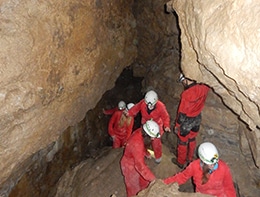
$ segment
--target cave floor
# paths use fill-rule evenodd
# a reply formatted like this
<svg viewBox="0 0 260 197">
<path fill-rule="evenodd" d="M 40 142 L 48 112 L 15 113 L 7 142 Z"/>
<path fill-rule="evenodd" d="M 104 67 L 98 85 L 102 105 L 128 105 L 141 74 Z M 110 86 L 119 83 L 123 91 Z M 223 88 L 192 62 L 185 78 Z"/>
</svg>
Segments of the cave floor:
<svg viewBox="0 0 260 197">
<path fill-rule="evenodd" d="M 113 149 L 110 147 L 105 147 L 102 152 L 97 158 L 92 158 L 88 159 L 80 164 L 70 171 L 67 171 L 64 175 L 60 180 L 56 196 L 86 196 L 105 197 L 109 197 L 114 194 L 117 197 L 125 197 L 126 195 L 125 187 L 124 182 L 119 163 L 123 153 L 123 148 L 117 149 Z M 156 164 L 153 159 L 146 159 L 146 163 L 158 179 L 165 178 L 181 170 L 171 162 L 171 158 L 174 156 L 169 150 L 166 146 L 163 146 L 163 158 L 161 164 Z M 193 192 L 193 190 L 191 182 L 188 182 L 180 187 L 180 191 L 189 192 Z"/>
</svg>

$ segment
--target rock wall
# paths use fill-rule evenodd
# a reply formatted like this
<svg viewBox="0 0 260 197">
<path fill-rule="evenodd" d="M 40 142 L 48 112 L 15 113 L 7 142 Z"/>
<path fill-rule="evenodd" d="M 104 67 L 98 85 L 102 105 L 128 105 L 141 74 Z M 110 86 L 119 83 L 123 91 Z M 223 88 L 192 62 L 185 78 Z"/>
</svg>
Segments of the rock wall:
<svg viewBox="0 0 260 197">
<path fill-rule="evenodd" d="M 258 0 L 250 1 L 245 1 L 241 0 L 235 1 L 220 1 L 174 0 L 167 3 L 168 7 L 177 12 L 181 32 L 182 54 L 181 67 L 186 76 L 206 83 L 210 85 L 218 95 L 220 95 L 224 103 L 244 122 L 248 125 L 249 129 L 245 133 L 250 145 L 256 164 L 260 167 L 260 131 L 259 127 L 260 123 L 259 106 L 260 101 L 259 76 L 260 72 L 259 65 L 259 58 L 260 53 L 259 46 L 259 29 L 260 25 L 259 14 L 260 4 Z"/>
<path fill-rule="evenodd" d="M 124 68 L 133 62 L 137 54 L 137 49 L 135 44 L 136 32 L 136 22 L 132 12 L 132 0 L 114 3 L 114 1 L 62 0 L 34 1 L 19 1 L 3 0 L 0 6 L 1 11 L 0 52 L 0 71 L 1 75 L 0 90 L 1 119 L 0 124 L 0 161 L 0 183 L 4 182 L 9 176 L 11 172 L 17 172 L 16 176 L 26 170 L 27 165 L 21 165 L 28 157 L 55 141 L 66 128 L 83 119 L 87 111 L 94 107 L 104 92 L 114 86 L 114 82 Z"/>
<path fill-rule="evenodd" d="M 165 103 L 169 113 L 171 115 L 173 124 L 179 99 L 179 94 L 182 89 L 183 88 L 176 83 L 176 79 L 179 73 L 180 59 L 180 42 L 179 37 L 180 33 L 178 28 L 176 16 L 165 12 L 165 8 L 164 6 L 167 1 L 163 0 L 153 1 L 155 0 L 149 0 L 145 1 L 140 1 L 134 5 L 134 15 L 137 20 L 137 25 L 138 55 L 133 67 L 134 75 L 138 77 L 144 77 L 142 84 L 142 93 L 145 94 L 148 90 L 152 88 L 158 93 L 159 99 Z"/>
<path fill-rule="evenodd" d="M 257 35 L 258 19 L 247 20 L 257 14 L 258 3 L 252 0 L 250 5 L 240 1 L 233 2 L 219 1 L 170 1 L 167 8 L 178 13 L 165 14 L 164 5 L 168 0 L 127 1 L 103 0 L 89 1 L 85 0 L 53 1 L 17 1 L 5 0 L 1 3 L 0 60 L 0 72 L 2 77 L 0 83 L 1 122 L 0 143 L 0 183 L 1 191 L 8 193 L 24 173 L 28 172 L 21 186 L 26 186 L 32 170 L 41 170 L 33 162 L 45 169 L 53 158 L 59 158 L 58 152 L 69 152 L 65 150 L 60 151 L 63 142 L 62 133 L 71 126 L 76 126 L 65 136 L 69 145 L 79 131 L 82 135 L 87 123 L 83 121 L 87 111 L 94 108 L 106 90 L 111 89 L 123 69 L 133 63 L 135 76 L 144 77 L 142 93 L 152 87 L 158 92 L 160 98 L 167 106 L 173 124 L 182 86 L 177 86 L 176 79 L 178 75 L 180 57 L 182 62 L 181 68 L 187 76 L 208 84 L 213 88 L 204 112 L 203 127 L 199 141 L 210 140 L 224 142 L 217 144 L 226 151 L 227 146 L 231 151 L 224 154 L 222 158 L 232 164 L 231 168 L 235 175 L 235 181 L 244 194 L 259 188 L 259 177 L 254 168 L 249 168 L 253 183 L 248 186 L 247 181 L 247 164 L 238 167 L 234 166 L 245 158 L 239 152 L 240 147 L 246 155 L 246 159 L 251 160 L 251 150 L 257 165 L 259 165 L 259 133 L 258 78 L 257 59 Z M 96 129 L 86 131 L 91 138 Z M 10 182 L 5 183 L 6 188 L 1 184 L 9 178 Z M 80 120 L 83 125 L 80 129 L 77 124 Z M 250 129 L 244 127 L 243 122 L 247 124 Z M 216 96 L 213 92 L 220 96 L 221 102 Z M 94 111 L 93 116 L 101 112 Z M 181 45 L 178 41 L 181 34 Z M 234 153 L 237 157 L 229 157 Z M 55 165 L 60 166 L 61 160 Z M 232 112 L 237 113 L 238 119 Z M 22 187 L 15 191 L 22 191 Z M 223 106 L 222 100 L 227 107 Z M 179 23 L 180 30 L 176 24 Z"/>
</svg>

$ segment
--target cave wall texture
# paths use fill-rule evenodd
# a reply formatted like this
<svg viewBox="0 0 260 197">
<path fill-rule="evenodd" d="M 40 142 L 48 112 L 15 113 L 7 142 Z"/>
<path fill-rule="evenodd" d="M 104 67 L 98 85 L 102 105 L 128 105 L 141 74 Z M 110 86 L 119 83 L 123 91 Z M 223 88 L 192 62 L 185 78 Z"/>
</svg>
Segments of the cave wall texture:
<svg viewBox="0 0 260 197">
<path fill-rule="evenodd" d="M 137 56 L 137 50 L 135 42 L 136 34 L 136 23 L 132 13 L 132 1 L 86 1 L 71 0 L 65 1 L 61 0 L 35 1 L 28 0 L 22 1 L 1 0 L 0 63 L 1 82 L 0 87 L 1 119 L 0 124 L 1 130 L 0 137 L 1 168 L 0 178 L 1 182 L 5 181 L 11 173 L 25 167 L 21 165 L 28 157 L 55 141 L 67 127 L 83 119 L 87 111 L 94 107 L 105 91 L 113 87 L 115 81 L 125 67 L 130 65 Z"/>
<path fill-rule="evenodd" d="M 86 0 L 70 0 L 66 1 L 58 0 L 37 1 L 27 0 L 22 1 L 2 0 L 0 6 L 1 13 L 0 44 L 0 71 L 1 75 L 0 88 L 1 119 L 0 124 L 0 170 L 0 185 L 12 176 L 12 184 L 16 184 L 18 178 L 25 172 L 31 161 L 26 159 L 56 141 L 61 135 L 64 130 L 82 120 L 87 112 L 94 107 L 105 92 L 113 87 L 116 80 L 124 68 L 132 64 L 135 76 L 145 77 L 143 84 L 144 92 L 151 87 L 155 88 L 161 98 L 169 109 L 172 117 L 176 110 L 172 103 L 177 103 L 181 87 L 173 86 L 178 75 L 178 65 L 181 57 L 181 68 L 186 76 L 208 84 L 221 99 L 230 110 L 217 108 L 212 105 L 217 102 L 222 103 L 216 97 L 212 96 L 208 107 L 205 111 L 211 123 L 211 128 L 218 129 L 224 124 L 229 126 L 234 130 L 240 130 L 240 134 L 227 132 L 226 137 L 235 141 L 240 139 L 240 145 L 250 146 L 256 165 L 260 166 L 259 128 L 260 124 L 259 111 L 259 59 L 259 31 L 260 23 L 258 19 L 260 7 L 259 1 L 209 1 L 196 0 L 161 1 L 148 0 L 139 2 L 132 0 L 123 1 L 107 0 L 90 1 Z M 180 32 L 176 25 L 176 18 L 163 12 L 165 2 L 169 11 L 177 13 Z M 232 110 L 249 128 L 239 126 Z M 212 120 L 217 120 L 211 111 L 222 115 L 217 118 L 221 123 L 217 122 L 212 127 Z M 179 32 L 181 37 L 181 55 L 178 46 Z"/>
<path fill-rule="evenodd" d="M 183 71 L 188 77 L 202 81 L 210 85 L 216 93 L 220 95 L 224 103 L 238 115 L 240 119 L 246 123 L 250 129 L 246 134 L 256 162 L 259 167 L 260 163 L 260 126 L 259 105 L 260 101 L 259 76 L 260 73 L 259 60 L 260 51 L 259 34 L 260 21 L 258 20 L 260 5 L 258 0 L 248 1 L 239 0 L 233 1 L 224 1 L 226 0 L 216 1 L 174 0 L 168 2 L 168 6 L 172 8 L 172 11 L 177 11 L 181 32 L 182 54 L 182 59 L 181 66 Z"/>
</svg>

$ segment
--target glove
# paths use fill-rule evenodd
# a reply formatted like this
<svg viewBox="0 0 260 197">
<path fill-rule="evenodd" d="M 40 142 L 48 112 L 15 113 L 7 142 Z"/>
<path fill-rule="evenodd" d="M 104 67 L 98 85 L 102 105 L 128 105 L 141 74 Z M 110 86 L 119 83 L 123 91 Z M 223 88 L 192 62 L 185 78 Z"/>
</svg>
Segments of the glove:
<svg viewBox="0 0 260 197">
<path fill-rule="evenodd" d="M 167 132 L 171 132 L 170 128 L 169 127 L 165 127 L 164 130 Z"/>
</svg>

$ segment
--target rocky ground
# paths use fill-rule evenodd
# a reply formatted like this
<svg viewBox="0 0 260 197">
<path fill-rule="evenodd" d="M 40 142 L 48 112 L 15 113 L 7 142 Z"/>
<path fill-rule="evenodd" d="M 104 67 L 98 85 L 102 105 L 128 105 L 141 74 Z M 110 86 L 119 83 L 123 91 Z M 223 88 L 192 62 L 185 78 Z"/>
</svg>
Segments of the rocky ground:
<svg viewBox="0 0 260 197">
<path fill-rule="evenodd" d="M 111 146 L 103 149 L 102 153 L 96 158 L 92 158 L 85 161 L 80 164 L 70 171 L 67 171 L 64 175 L 60 180 L 56 197 L 87 197 L 85 196 L 94 197 L 108 197 L 112 196 L 117 197 L 125 197 L 126 195 L 125 187 L 123 177 L 121 173 L 119 161 L 120 161 L 123 152 L 123 148 L 117 149 L 112 149 Z M 201 195 L 189 193 L 181 193 L 178 191 L 178 186 L 173 184 L 170 186 L 163 184 L 160 179 L 165 178 L 179 171 L 180 169 L 170 162 L 173 155 L 167 147 L 163 146 L 163 158 L 161 164 L 156 164 L 153 159 L 146 159 L 147 164 L 154 173 L 158 179 L 158 180 L 146 190 L 142 191 L 138 196 L 151 196 L 151 197 L 160 195 L 161 196 L 177 196 L 204 196 L 206 195 Z M 187 182 L 186 184 L 181 186 L 179 190 L 183 192 L 193 192 L 193 190 L 191 182 Z"/>
<path fill-rule="evenodd" d="M 119 163 L 124 149 L 112 149 L 109 145 L 96 154 L 92 154 L 92 156 L 69 171 L 67 171 L 59 181 L 56 197 L 110 197 L 112 194 L 115 197 L 125 197 L 126 195 L 124 182 Z M 214 129 L 214 133 L 207 134 L 213 129 L 208 128 L 206 123 L 202 125 L 200 133 L 197 138 L 197 145 L 205 141 L 214 142 L 220 151 L 220 156 L 230 167 L 237 192 L 237 197 L 254 197 L 259 196 L 260 186 L 259 179 L 248 179 L 248 177 L 259 177 L 259 168 L 256 168 L 250 156 L 250 150 L 244 150 L 242 155 L 237 140 L 238 137 L 236 133 L 237 128 L 231 125 L 235 125 L 231 117 L 225 113 L 224 120 L 227 120 L 224 125 L 228 125 L 223 129 L 222 127 Z M 198 196 L 200 195 L 186 192 L 193 192 L 191 181 L 179 187 L 175 185 L 167 186 L 160 182 L 160 179 L 167 177 L 179 171 L 178 167 L 171 163 L 171 159 L 174 155 L 177 141 L 176 136 L 172 133 L 166 133 L 163 137 L 163 161 L 158 165 L 152 160 L 145 160 L 158 179 L 154 185 L 139 194 L 139 196 L 147 196 L 151 197 L 156 196 Z M 114 102 L 127 97 L 132 102 L 137 102 L 143 97 L 136 92 L 141 92 L 140 81 L 133 80 L 131 70 L 126 70 L 119 79 L 114 89 L 106 93 L 100 105 L 103 106 L 113 106 Z M 210 120 L 216 119 L 214 111 L 205 109 L 204 119 L 205 121 L 207 116 Z M 103 129 L 107 129 L 107 123 L 110 117 L 105 117 L 107 121 L 103 121 Z M 226 135 L 230 133 L 228 140 L 222 136 Z M 132 98 L 131 95 L 136 95 L 136 98 Z M 133 85 L 134 81 L 138 84 Z M 215 108 L 214 104 L 213 107 L 207 109 Z M 209 101 L 214 100 L 209 98 Z M 129 83 L 128 79 L 131 79 Z"/>
</svg>

